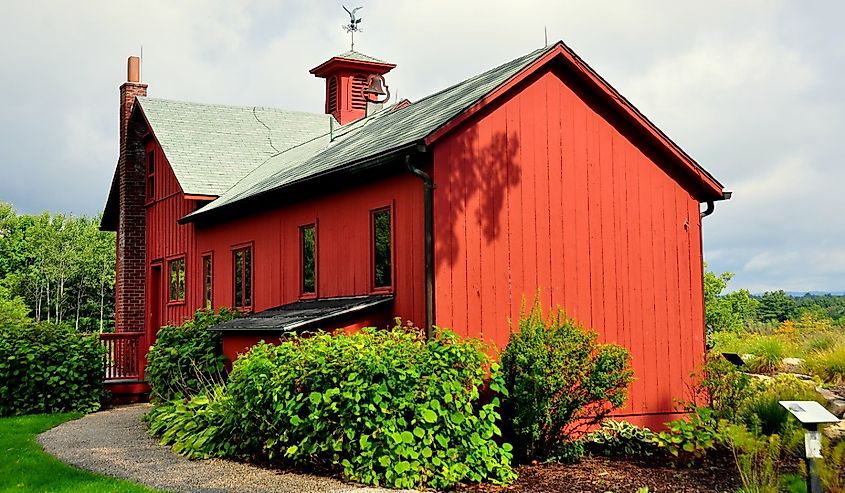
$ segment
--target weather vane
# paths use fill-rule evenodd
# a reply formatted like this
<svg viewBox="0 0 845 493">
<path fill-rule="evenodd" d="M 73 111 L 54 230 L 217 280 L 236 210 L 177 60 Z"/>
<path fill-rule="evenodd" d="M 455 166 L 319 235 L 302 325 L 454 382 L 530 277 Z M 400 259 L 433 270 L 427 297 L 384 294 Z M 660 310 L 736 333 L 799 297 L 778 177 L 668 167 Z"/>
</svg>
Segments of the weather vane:
<svg viewBox="0 0 845 493">
<path fill-rule="evenodd" d="M 352 9 L 351 11 L 343 5 L 343 8 L 348 14 L 350 18 L 349 24 L 345 24 L 342 26 L 351 36 L 351 50 L 355 51 L 354 50 L 354 33 L 362 31 L 359 26 L 362 19 L 356 16 L 357 11 L 363 8 L 359 6 Z"/>
</svg>

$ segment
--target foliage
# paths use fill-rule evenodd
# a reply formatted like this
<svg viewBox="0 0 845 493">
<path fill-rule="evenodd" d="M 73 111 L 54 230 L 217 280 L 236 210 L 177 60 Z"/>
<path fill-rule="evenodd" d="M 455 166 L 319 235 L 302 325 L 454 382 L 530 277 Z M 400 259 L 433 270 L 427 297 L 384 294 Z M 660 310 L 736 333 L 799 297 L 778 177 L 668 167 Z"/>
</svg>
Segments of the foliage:
<svg viewBox="0 0 845 493">
<path fill-rule="evenodd" d="M 725 443 L 732 452 L 743 487 L 741 491 L 745 493 L 778 493 L 780 484 L 780 477 L 779 472 L 782 461 L 781 457 L 784 446 L 780 436 L 776 434 L 760 436 L 747 430 L 744 426 L 726 423 L 722 428 L 722 437 Z"/>
<path fill-rule="evenodd" d="M 769 436 L 777 433 L 783 435 L 789 434 L 796 423 L 790 419 L 790 413 L 778 402 L 782 400 L 820 400 L 812 385 L 804 382 L 791 375 L 784 374 L 777 376 L 770 381 L 758 392 L 736 403 L 738 408 L 737 415 L 738 421 L 756 433 Z"/>
<path fill-rule="evenodd" d="M 819 474 L 824 490 L 829 493 L 845 493 L 845 439 L 834 444 L 824 436 L 823 441 L 824 458 L 817 462 L 819 469 Z"/>
<path fill-rule="evenodd" d="M 586 330 L 559 310 L 546 320 L 539 305 L 536 301 L 529 313 L 523 314 L 519 322 L 519 332 L 511 332 L 510 341 L 501 358 L 509 395 L 505 402 L 505 413 L 509 418 L 510 431 L 517 448 L 515 453 L 520 460 L 545 459 L 559 455 L 559 449 L 578 432 L 601 421 L 613 410 L 623 405 L 627 396 L 627 389 L 633 378 L 630 355 L 627 350 L 617 345 L 597 343 L 595 332 Z"/>
<path fill-rule="evenodd" d="M 738 332 L 742 331 L 748 320 L 752 319 L 757 309 L 757 301 L 753 299 L 748 291 L 744 289 L 722 295 L 728 283 L 733 277 L 732 273 L 726 272 L 719 275 L 705 269 L 704 276 L 705 324 L 708 334 L 721 331 Z"/>
<path fill-rule="evenodd" d="M 0 284 L 0 327 L 8 325 L 17 325 L 26 322 L 29 309 L 26 305 L 22 297 L 14 295 L 2 284 Z"/>
<path fill-rule="evenodd" d="M 77 217 L 58 214 L 18 215 L 9 204 L 0 203 L 0 279 L 11 292 L 13 297 L 20 296 L 31 311 L 31 317 L 37 321 L 44 321 L 60 325 L 64 324 L 88 332 L 109 330 L 113 324 L 115 260 L 115 233 L 99 231 L 100 217 Z"/>
<path fill-rule="evenodd" d="M 151 398 L 156 401 L 166 401 L 193 396 L 224 380 L 226 359 L 222 354 L 222 341 L 219 333 L 206 330 L 211 326 L 238 317 L 240 312 L 222 308 L 217 311 L 201 309 L 196 312 L 194 318 L 186 321 L 180 326 L 164 326 L 159 330 L 156 341 L 147 354 L 146 378 L 151 388 Z"/>
<path fill-rule="evenodd" d="M 599 453 L 606 456 L 649 456 L 653 455 L 655 447 L 654 439 L 656 434 L 647 428 L 641 428 L 626 421 L 619 421 L 611 419 L 606 419 L 601 424 L 600 428 L 587 435 L 584 440 L 592 452 Z"/>
<path fill-rule="evenodd" d="M 102 361 L 103 349 L 97 337 L 83 335 L 71 328 L 42 324 L 26 323 L 19 325 L 0 328 L 0 416 L 71 411 L 88 412 L 99 408 L 99 400 L 102 389 L 103 370 Z"/>
<path fill-rule="evenodd" d="M 550 460 L 566 464 L 575 464 L 581 461 L 586 453 L 586 449 L 584 441 L 581 439 L 570 439 L 561 443 L 560 446 L 555 449 L 554 455 L 549 457 Z"/>
<path fill-rule="evenodd" d="M 653 438 L 655 445 L 668 453 L 680 463 L 685 464 L 690 464 L 705 457 L 708 451 L 716 448 L 721 439 L 718 423 L 714 417 L 711 410 L 707 408 L 700 407 L 693 410 L 688 416 L 665 423 L 667 429 L 656 434 Z"/>
<path fill-rule="evenodd" d="M 778 370 L 782 367 L 786 351 L 784 342 L 778 338 L 773 336 L 764 336 L 758 338 L 750 349 L 750 352 L 755 356 L 747 363 L 750 370 L 755 373 L 772 373 Z"/>
<path fill-rule="evenodd" d="M 762 321 L 772 321 L 783 322 L 787 320 L 792 320 L 797 316 L 798 306 L 794 298 L 788 295 L 782 290 L 778 290 L 764 293 L 759 299 L 759 303 L 757 307 L 757 318 Z"/>
<path fill-rule="evenodd" d="M 710 351 L 705 356 L 705 362 L 704 366 L 695 379 L 698 383 L 695 392 L 696 403 L 705 402 L 711 410 L 715 419 L 722 419 L 735 420 L 737 404 L 742 402 L 759 392 L 761 383 L 728 361 L 718 352 Z"/>
<path fill-rule="evenodd" d="M 804 367 L 814 375 L 816 375 L 828 383 L 838 384 L 845 383 L 845 343 L 841 343 L 829 349 L 813 353 L 808 356 L 803 363 Z"/>
<path fill-rule="evenodd" d="M 45 452 L 36 441 L 36 436 L 64 422 L 78 418 L 79 414 L 45 414 L 39 415 L 0 418 L 0 449 L 5 455 L 4 460 L 0 460 L 0 491 L 13 492 L 100 493 L 152 493 L 154 490 L 122 480 L 92 473 L 66 464 Z"/>
<path fill-rule="evenodd" d="M 842 334 L 831 331 L 827 331 L 818 334 L 814 334 L 804 342 L 804 353 L 808 355 L 815 352 L 828 350 L 839 344 L 845 344 L 845 339 Z"/>
<path fill-rule="evenodd" d="M 263 454 L 272 460 L 286 459 L 296 464 L 321 464 L 341 468 L 345 478 L 369 484 L 405 488 L 422 487 L 445 488 L 462 481 L 508 483 L 516 477 L 510 465 L 512 445 L 498 443 L 499 395 L 506 394 L 499 366 L 486 354 L 487 347 L 475 339 L 461 339 L 447 330 L 438 328 L 436 338 L 426 343 L 419 329 L 398 326 L 389 331 L 365 329 L 357 333 L 332 335 L 321 333 L 307 336 L 291 335 L 277 346 L 259 344 L 235 362 L 226 388 L 241 453 Z M 489 378 L 489 402 L 484 403 L 478 388 Z"/>
<path fill-rule="evenodd" d="M 192 459 L 202 459 L 212 457 L 221 457 L 237 455 L 237 446 L 232 440 L 235 427 L 229 418 L 231 411 L 227 406 L 228 398 L 225 394 L 223 385 L 216 385 L 206 393 L 191 397 L 187 401 L 177 399 L 155 407 L 144 417 L 149 426 L 149 433 L 161 438 L 161 444 L 172 446 L 173 451 Z"/>
</svg>

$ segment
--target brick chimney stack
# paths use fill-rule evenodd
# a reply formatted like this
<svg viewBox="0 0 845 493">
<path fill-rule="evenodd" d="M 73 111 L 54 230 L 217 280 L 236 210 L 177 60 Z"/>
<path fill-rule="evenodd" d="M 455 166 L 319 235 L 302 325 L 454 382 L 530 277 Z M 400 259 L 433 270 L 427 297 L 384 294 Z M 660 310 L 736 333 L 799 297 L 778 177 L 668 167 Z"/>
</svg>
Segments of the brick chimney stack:
<svg viewBox="0 0 845 493">
<path fill-rule="evenodd" d="M 144 132 L 143 124 L 137 120 L 130 120 L 136 97 L 147 95 L 147 85 L 140 82 L 140 57 L 130 56 L 127 65 L 127 81 L 120 86 L 120 151 L 118 164 L 119 186 L 119 219 L 117 231 L 117 256 L 115 292 L 116 298 L 115 331 L 120 332 L 144 331 L 145 325 L 146 250 L 145 225 L 146 214 L 144 204 L 145 196 L 144 143 L 142 139 Z"/>
</svg>

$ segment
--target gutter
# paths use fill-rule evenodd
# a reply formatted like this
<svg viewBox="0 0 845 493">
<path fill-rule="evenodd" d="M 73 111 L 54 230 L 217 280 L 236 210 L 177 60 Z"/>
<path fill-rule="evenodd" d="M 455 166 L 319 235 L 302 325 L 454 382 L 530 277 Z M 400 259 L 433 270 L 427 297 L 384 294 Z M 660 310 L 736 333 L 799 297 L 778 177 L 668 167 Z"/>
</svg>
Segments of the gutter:
<svg viewBox="0 0 845 493">
<path fill-rule="evenodd" d="M 426 318 L 425 335 L 427 340 L 431 340 L 435 318 L 434 281 L 434 254 L 433 231 L 433 202 L 435 185 L 430 175 L 418 168 L 412 163 L 411 154 L 406 154 L 405 159 L 405 164 L 408 170 L 423 181 L 424 195 L 424 228 L 425 244 L 424 248 L 425 264 L 425 294 Z M 425 146 L 418 146 L 418 152 L 425 152 Z"/>
<path fill-rule="evenodd" d="M 702 219 L 710 215 L 714 212 L 715 208 L 715 204 L 713 200 L 710 200 L 706 202 L 707 207 L 704 211 L 700 212 L 700 218 Z M 730 200 L 732 196 L 732 191 L 724 191 L 722 200 Z"/>
</svg>

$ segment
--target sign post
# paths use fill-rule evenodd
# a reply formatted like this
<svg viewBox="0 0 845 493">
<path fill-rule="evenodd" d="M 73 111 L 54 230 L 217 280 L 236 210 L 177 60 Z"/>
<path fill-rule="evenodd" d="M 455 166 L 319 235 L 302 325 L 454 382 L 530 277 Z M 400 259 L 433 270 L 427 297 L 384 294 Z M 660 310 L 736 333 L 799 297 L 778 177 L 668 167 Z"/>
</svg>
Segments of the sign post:
<svg viewBox="0 0 845 493">
<path fill-rule="evenodd" d="M 817 427 L 822 424 L 839 422 L 839 418 L 831 413 L 816 401 L 780 401 L 778 402 L 800 421 L 805 429 L 805 462 L 807 470 L 807 493 L 823 493 L 821 486 L 816 459 L 822 459 L 821 448 L 821 434 Z"/>
</svg>

